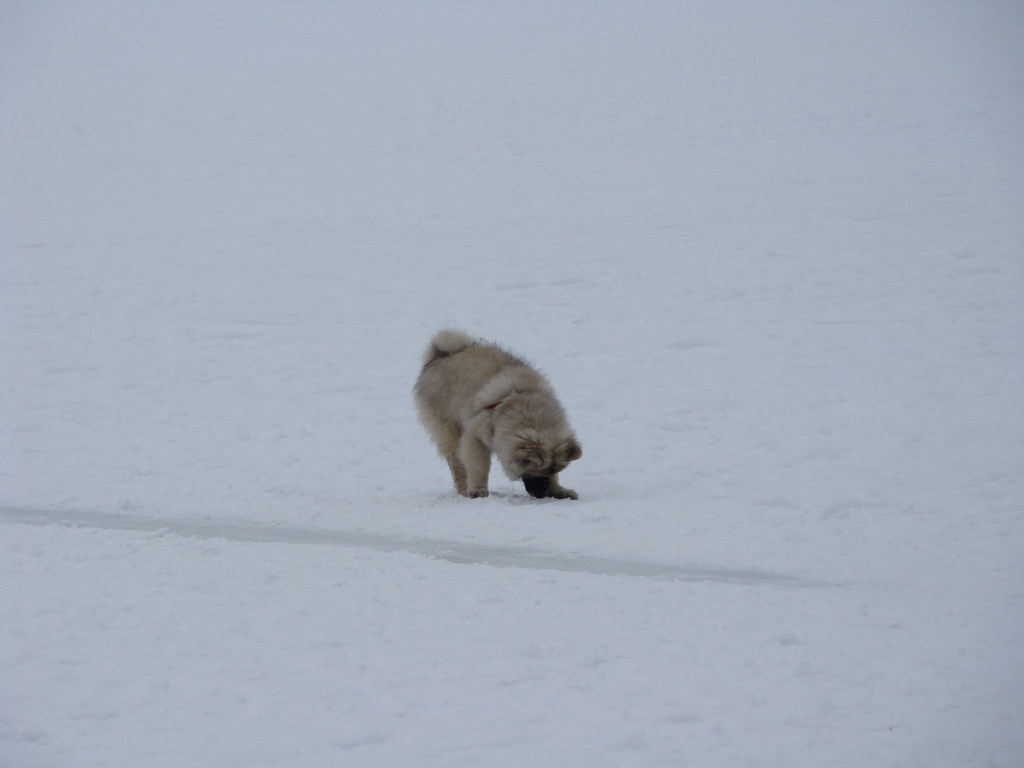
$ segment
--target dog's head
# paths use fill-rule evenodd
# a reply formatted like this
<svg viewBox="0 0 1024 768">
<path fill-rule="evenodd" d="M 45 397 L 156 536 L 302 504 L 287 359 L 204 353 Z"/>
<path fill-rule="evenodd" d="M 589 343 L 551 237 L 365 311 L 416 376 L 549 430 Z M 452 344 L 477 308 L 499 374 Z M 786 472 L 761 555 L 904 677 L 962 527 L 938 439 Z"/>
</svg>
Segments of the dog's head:
<svg viewBox="0 0 1024 768">
<path fill-rule="evenodd" d="M 507 476 L 513 480 L 523 479 L 527 490 L 533 495 L 543 494 L 547 488 L 547 479 L 565 469 L 569 463 L 582 457 L 582 450 L 574 435 L 569 431 L 546 432 L 534 429 L 524 429 L 507 436 L 495 446 L 497 455 Z M 536 492 L 531 489 L 531 483 Z"/>
<path fill-rule="evenodd" d="M 512 480 L 523 480 L 528 491 L 532 496 L 545 497 L 549 486 L 549 478 L 565 469 L 569 463 L 582 457 L 582 451 L 573 431 L 566 421 L 564 411 L 548 388 L 531 391 L 514 391 L 505 397 L 498 407 L 494 408 L 492 425 L 493 433 L 492 448 L 507 476 Z"/>
</svg>

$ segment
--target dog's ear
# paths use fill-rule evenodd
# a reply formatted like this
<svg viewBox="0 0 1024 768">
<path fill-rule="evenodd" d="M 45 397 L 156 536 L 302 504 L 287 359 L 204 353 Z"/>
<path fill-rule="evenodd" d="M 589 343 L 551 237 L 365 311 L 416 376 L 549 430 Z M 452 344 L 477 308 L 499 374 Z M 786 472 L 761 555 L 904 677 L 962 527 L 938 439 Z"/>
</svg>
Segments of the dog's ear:
<svg viewBox="0 0 1024 768">
<path fill-rule="evenodd" d="M 582 451 L 581 447 L 575 438 L 571 438 L 564 443 L 561 450 L 567 462 L 578 460 L 582 455 Z"/>
</svg>

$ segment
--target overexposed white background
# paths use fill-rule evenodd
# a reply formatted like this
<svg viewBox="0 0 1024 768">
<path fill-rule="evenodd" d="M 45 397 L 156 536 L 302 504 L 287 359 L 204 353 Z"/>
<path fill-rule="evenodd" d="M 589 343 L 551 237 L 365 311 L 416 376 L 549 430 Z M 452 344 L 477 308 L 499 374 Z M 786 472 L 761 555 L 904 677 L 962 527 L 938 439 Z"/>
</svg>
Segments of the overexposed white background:
<svg viewBox="0 0 1024 768">
<path fill-rule="evenodd" d="M 1015 765 L 1024 759 L 1022 671 L 1024 290 L 1024 13 L 1014 2 L 530 3 L 100 2 L 7 3 L 0 12 L 0 548 L 0 763 L 20 766 L 741 765 L 778 766 Z M 461 500 L 415 416 L 410 395 L 424 345 L 440 326 L 461 327 L 526 355 L 552 379 L 585 448 L 564 479 L 580 502 L 536 502 L 494 470 L 491 499 Z"/>
</svg>

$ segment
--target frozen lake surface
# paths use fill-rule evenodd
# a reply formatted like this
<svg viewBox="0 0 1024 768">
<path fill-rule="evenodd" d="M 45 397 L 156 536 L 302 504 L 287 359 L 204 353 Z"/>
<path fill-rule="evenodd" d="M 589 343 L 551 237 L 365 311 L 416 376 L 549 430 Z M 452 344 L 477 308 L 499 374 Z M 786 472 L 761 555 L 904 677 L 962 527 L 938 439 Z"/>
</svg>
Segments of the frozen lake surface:
<svg viewBox="0 0 1024 768">
<path fill-rule="evenodd" d="M 13 768 L 461 766 L 1001 766 L 1024 765 L 1024 137 L 1024 10 L 1012 1 L 565 3 L 74 2 L 10 2 L 0 18 L 0 488 L 0 765 Z M 552 379 L 585 451 L 563 476 L 580 501 L 535 501 L 495 470 L 490 499 L 460 499 L 415 414 L 410 395 L 424 345 L 440 327 L 457 326 L 523 353 Z"/>
</svg>

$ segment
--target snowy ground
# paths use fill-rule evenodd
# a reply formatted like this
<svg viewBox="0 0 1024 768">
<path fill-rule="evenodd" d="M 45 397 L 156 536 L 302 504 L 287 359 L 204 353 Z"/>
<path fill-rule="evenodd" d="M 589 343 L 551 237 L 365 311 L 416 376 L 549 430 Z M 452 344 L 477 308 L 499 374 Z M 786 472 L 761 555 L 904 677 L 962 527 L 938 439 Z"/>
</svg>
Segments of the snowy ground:
<svg viewBox="0 0 1024 768">
<path fill-rule="evenodd" d="M 1024 8 L 1014 1 L 544 3 L 97 2 L 7 2 L 0 12 L 0 530 L 0 764 L 1 768 L 222 766 L 1018 766 L 1024 763 Z M 423 345 L 445 324 L 500 341 L 534 360 L 555 382 L 585 449 L 564 478 L 580 502 L 535 502 L 495 471 L 489 500 L 458 499 L 414 414 L 409 395 Z"/>
</svg>

